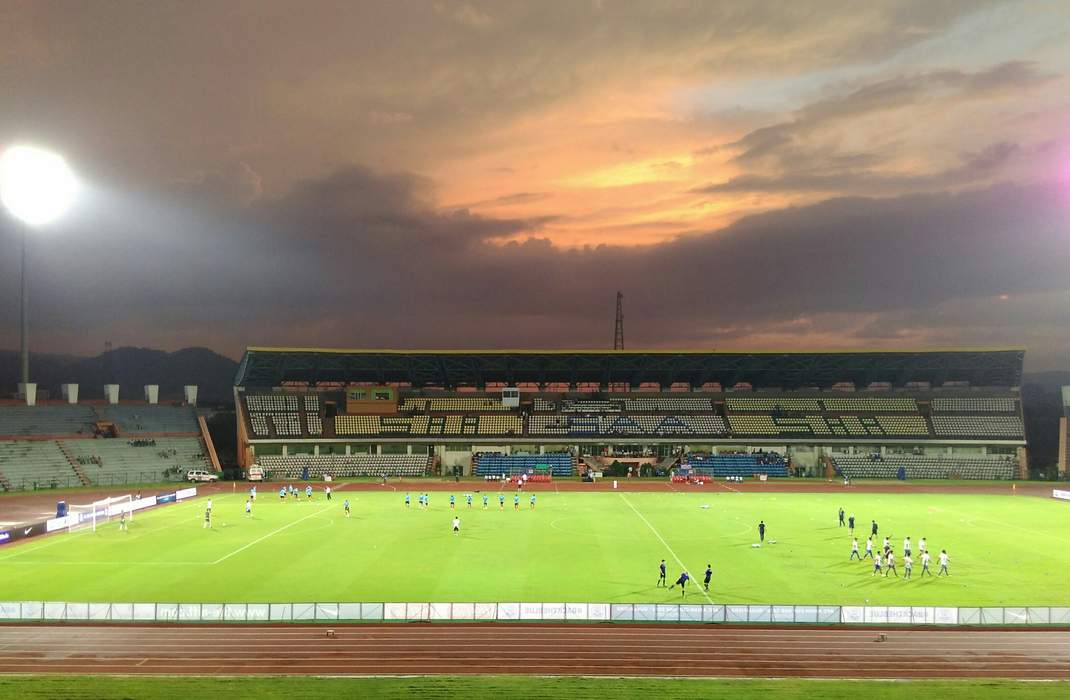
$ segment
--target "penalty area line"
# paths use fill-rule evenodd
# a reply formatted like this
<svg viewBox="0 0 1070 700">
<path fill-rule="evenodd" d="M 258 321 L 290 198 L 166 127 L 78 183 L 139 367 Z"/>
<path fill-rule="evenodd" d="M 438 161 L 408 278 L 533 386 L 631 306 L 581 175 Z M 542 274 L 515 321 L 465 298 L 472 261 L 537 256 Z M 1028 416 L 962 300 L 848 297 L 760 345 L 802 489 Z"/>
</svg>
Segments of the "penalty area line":
<svg viewBox="0 0 1070 700">
<path fill-rule="evenodd" d="M 244 545 L 216 560 L 210 563 L 213 565 L 218 564 L 243 551 L 301 522 L 317 515 L 328 509 L 328 507 L 324 507 L 317 510 L 260 537 Z"/>
<path fill-rule="evenodd" d="M 650 530 L 657 538 L 683 570 L 689 573 L 688 568 L 649 521 L 642 514 L 639 510 L 634 507 L 622 493 L 618 492 L 618 494 L 621 498 L 631 509 L 647 526 Z M 710 604 L 715 603 L 704 588 L 697 589 L 701 592 Z M 696 587 L 700 585 L 696 579 L 693 579 Z"/>
</svg>

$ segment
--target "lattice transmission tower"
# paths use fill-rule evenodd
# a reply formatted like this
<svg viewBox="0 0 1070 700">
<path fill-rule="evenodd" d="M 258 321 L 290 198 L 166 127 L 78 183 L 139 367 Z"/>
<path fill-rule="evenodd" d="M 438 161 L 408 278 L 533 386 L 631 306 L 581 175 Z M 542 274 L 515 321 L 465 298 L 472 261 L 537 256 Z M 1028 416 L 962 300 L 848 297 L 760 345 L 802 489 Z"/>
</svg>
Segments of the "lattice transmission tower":
<svg viewBox="0 0 1070 700">
<path fill-rule="evenodd" d="M 614 350 L 619 351 L 624 349 L 623 320 L 623 306 L 622 308 L 623 294 L 618 290 L 616 298 L 616 313 L 615 322 L 614 345 Z"/>
</svg>

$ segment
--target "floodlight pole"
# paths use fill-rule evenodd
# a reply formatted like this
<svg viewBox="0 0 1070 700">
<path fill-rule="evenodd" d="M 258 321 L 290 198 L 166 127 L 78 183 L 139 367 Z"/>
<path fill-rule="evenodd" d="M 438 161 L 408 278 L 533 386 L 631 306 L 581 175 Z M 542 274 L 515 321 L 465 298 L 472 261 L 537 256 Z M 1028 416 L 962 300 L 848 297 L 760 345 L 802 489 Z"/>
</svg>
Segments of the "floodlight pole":
<svg viewBox="0 0 1070 700">
<path fill-rule="evenodd" d="M 21 266 L 21 310 L 20 319 L 21 323 L 20 344 L 21 380 L 24 390 L 29 381 L 29 361 L 28 328 L 29 324 L 28 311 L 28 282 L 27 259 L 28 236 L 26 224 L 19 222 L 18 226 L 22 235 Z"/>
</svg>

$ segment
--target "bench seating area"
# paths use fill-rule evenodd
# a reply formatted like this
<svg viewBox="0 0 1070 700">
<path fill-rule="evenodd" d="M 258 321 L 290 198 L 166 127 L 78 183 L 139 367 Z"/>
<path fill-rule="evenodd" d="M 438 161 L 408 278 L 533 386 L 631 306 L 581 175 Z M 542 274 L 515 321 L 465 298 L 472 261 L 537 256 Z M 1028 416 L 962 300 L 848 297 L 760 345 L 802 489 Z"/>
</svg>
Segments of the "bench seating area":
<svg viewBox="0 0 1070 700">
<path fill-rule="evenodd" d="M 974 457 L 962 457 L 907 455 L 886 456 L 882 459 L 875 459 L 871 456 L 854 455 L 833 457 L 833 462 L 837 471 L 852 478 L 866 478 L 895 479 L 900 466 L 904 468 L 908 479 L 1012 479 L 1016 475 L 1018 466 L 1016 460 L 1004 456 Z"/>
<path fill-rule="evenodd" d="M 508 476 L 526 473 L 530 470 L 540 470 L 550 469 L 552 476 L 564 477 L 573 476 L 573 461 L 570 453 L 550 453 L 535 455 L 520 454 L 508 455 L 497 453 L 483 453 L 476 456 L 475 472 L 476 476 Z"/>
<path fill-rule="evenodd" d="M 385 475 L 395 477 L 410 477 L 423 476 L 428 472 L 431 462 L 428 455 L 316 455 L 301 454 L 288 456 L 274 455 L 265 455 L 259 458 L 258 463 L 275 478 L 301 479 L 307 467 L 309 479 L 319 480 L 328 474 L 335 478 Z"/>
<path fill-rule="evenodd" d="M 765 474 L 769 476 L 780 477 L 788 477 L 787 464 L 783 457 L 776 452 L 763 452 L 747 454 L 728 454 L 704 456 L 691 456 L 689 460 L 694 472 L 703 476 L 722 477 L 734 476 L 745 477 L 750 477 L 756 474 Z"/>
</svg>

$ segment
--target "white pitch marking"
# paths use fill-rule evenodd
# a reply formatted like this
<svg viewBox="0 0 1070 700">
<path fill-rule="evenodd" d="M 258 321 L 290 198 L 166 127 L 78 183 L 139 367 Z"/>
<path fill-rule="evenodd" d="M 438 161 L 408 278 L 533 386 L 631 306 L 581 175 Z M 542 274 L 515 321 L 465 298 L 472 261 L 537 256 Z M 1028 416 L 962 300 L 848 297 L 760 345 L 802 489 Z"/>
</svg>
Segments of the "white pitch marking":
<svg viewBox="0 0 1070 700">
<path fill-rule="evenodd" d="M 689 571 L 687 567 L 668 544 L 665 540 L 649 521 L 626 498 L 623 493 L 617 492 L 620 497 L 647 526 L 669 552 L 683 570 Z M 699 589 L 711 605 L 715 603 L 710 597 L 703 587 Z M 700 585 L 696 579 L 693 579 L 696 587 Z"/>
<path fill-rule="evenodd" d="M 222 562 L 252 546 L 307 519 L 315 516 L 328 509 L 328 507 L 323 507 L 314 512 L 307 515 L 277 529 L 253 541 L 248 543 L 211 563 L 214 565 Z"/>
</svg>

